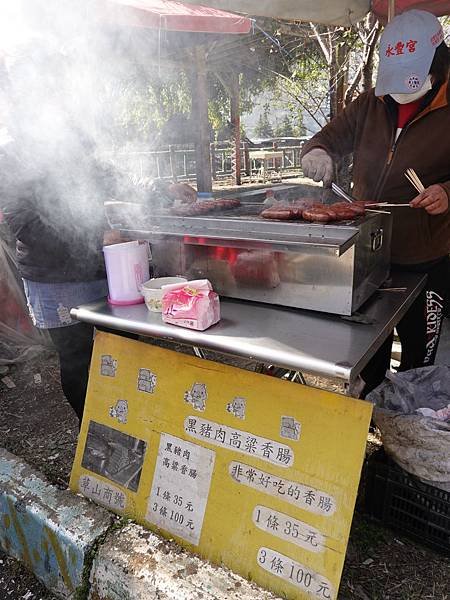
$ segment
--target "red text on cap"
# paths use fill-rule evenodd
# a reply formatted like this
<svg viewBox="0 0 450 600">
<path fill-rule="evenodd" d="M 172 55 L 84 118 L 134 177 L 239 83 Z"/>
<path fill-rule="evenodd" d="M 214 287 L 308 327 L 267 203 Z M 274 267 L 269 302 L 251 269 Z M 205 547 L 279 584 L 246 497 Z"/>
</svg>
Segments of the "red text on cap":
<svg viewBox="0 0 450 600">
<path fill-rule="evenodd" d="M 399 40 L 394 46 L 388 44 L 387 48 L 385 53 L 387 57 L 404 54 L 405 45 L 409 53 L 414 53 L 416 50 L 417 40 L 409 40 L 405 43 Z"/>
</svg>

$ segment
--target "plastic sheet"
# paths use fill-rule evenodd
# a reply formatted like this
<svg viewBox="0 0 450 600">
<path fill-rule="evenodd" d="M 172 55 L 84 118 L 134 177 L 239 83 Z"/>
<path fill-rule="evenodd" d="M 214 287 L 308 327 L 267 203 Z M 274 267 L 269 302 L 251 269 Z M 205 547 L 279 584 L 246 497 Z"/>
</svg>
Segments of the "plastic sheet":
<svg viewBox="0 0 450 600">
<path fill-rule="evenodd" d="M 369 394 L 366 399 L 375 404 L 373 416 L 375 423 L 379 427 L 386 452 L 405 470 L 427 483 L 446 491 L 450 491 L 450 423 L 434 418 L 421 415 L 416 412 L 418 408 L 430 408 L 438 411 L 450 403 L 450 368 L 445 366 L 433 366 L 399 373 L 387 373 L 388 379 Z"/>
<path fill-rule="evenodd" d="M 14 243 L 5 224 L 0 224 L 0 365 L 10 364 L 30 358 L 40 352 L 43 346 L 51 346 L 48 334 L 44 331 L 39 330 L 34 327 L 29 316 L 21 280 L 16 267 Z"/>
</svg>

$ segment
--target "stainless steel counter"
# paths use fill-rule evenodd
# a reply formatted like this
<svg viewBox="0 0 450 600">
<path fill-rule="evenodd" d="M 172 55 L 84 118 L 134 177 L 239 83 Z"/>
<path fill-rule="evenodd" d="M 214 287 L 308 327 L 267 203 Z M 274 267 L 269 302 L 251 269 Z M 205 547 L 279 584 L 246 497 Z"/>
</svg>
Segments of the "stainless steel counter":
<svg viewBox="0 0 450 600">
<path fill-rule="evenodd" d="M 189 345 L 253 359 L 263 362 L 318 375 L 336 377 L 350 383 L 354 380 L 402 317 L 425 284 L 425 276 L 411 273 L 396 273 L 389 284 L 394 288 L 406 288 L 406 291 L 377 291 L 355 317 L 342 317 L 310 311 L 291 309 L 242 301 L 221 299 L 222 320 L 218 324 L 203 332 L 182 328 L 164 323 L 158 313 L 150 313 L 144 304 L 126 307 L 111 306 L 104 300 L 75 308 L 70 312 L 74 318 L 102 327 L 170 340 Z"/>
</svg>

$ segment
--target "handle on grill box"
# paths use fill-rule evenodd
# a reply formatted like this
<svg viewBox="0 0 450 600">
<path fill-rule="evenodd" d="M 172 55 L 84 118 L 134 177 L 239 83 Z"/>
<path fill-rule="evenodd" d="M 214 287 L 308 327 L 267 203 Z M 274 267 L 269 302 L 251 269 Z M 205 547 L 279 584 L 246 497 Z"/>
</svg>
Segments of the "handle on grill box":
<svg viewBox="0 0 450 600">
<path fill-rule="evenodd" d="M 371 233 L 371 248 L 372 252 L 376 252 L 380 250 L 382 248 L 383 244 L 383 237 L 384 235 L 383 228 L 378 228 L 378 229 Z"/>
</svg>

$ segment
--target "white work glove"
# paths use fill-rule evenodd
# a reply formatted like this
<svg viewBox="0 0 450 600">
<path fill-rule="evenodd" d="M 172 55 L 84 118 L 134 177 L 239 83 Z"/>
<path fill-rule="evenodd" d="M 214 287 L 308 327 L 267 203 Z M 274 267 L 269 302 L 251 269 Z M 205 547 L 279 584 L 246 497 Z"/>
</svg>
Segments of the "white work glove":
<svg viewBox="0 0 450 600">
<path fill-rule="evenodd" d="M 311 150 L 302 158 L 301 165 L 304 176 L 312 179 L 317 182 L 323 181 L 325 187 L 329 187 L 333 179 L 333 161 L 326 151 L 320 148 L 315 148 Z"/>
</svg>

